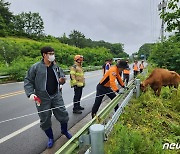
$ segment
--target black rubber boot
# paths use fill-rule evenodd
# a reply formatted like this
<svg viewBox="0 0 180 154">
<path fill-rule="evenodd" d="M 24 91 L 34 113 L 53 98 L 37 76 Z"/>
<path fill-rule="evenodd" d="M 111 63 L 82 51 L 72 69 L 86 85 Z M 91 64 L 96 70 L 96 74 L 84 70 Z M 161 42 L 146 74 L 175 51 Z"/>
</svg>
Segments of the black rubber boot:
<svg viewBox="0 0 180 154">
<path fill-rule="evenodd" d="M 67 127 L 67 123 L 62 123 L 61 126 L 61 133 L 65 135 L 68 139 L 71 139 L 72 137 L 72 135 L 68 132 Z"/>
<path fill-rule="evenodd" d="M 84 110 L 84 107 L 80 106 L 80 101 L 78 104 L 78 109 L 80 110 Z"/>
<path fill-rule="evenodd" d="M 45 134 L 47 135 L 49 139 L 48 138 L 47 148 L 52 148 L 52 147 L 54 143 L 54 139 L 53 134 L 51 126 L 49 129 L 45 130 Z"/>
<path fill-rule="evenodd" d="M 74 103 L 73 112 L 73 113 L 78 114 L 82 114 L 82 112 L 78 107 L 78 103 Z"/>
</svg>

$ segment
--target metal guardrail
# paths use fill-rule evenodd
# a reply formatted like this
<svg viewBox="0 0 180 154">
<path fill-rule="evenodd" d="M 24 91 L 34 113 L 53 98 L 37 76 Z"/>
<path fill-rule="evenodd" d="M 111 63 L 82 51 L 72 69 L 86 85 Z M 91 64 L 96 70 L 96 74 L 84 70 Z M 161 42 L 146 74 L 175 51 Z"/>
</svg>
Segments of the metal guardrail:
<svg viewBox="0 0 180 154">
<path fill-rule="evenodd" d="M 105 126 L 105 134 L 108 135 L 111 131 L 113 127 L 114 124 L 116 123 L 120 116 L 123 111 L 123 109 L 127 104 L 130 100 L 133 95 L 134 91 L 134 87 L 129 93 L 125 99 L 123 101 L 121 105 L 120 105 L 118 109 L 112 117 Z"/>
<path fill-rule="evenodd" d="M 89 66 L 87 67 L 83 67 L 82 66 L 83 70 L 87 71 L 91 70 L 89 71 L 94 70 L 101 69 L 103 67 L 101 66 Z M 67 69 L 62 70 L 65 72 L 63 73 L 66 73 L 71 72 L 69 71 L 71 70 Z"/>
<path fill-rule="evenodd" d="M 119 102 L 121 100 L 127 96 L 127 95 L 133 91 L 135 87 L 134 82 L 133 82 L 127 87 L 130 88 L 123 93 L 125 94 L 118 95 L 110 102 L 98 113 L 96 117 L 95 117 L 90 121 L 82 128 L 67 142 L 54 154 L 69 154 L 73 153 L 73 152 L 79 145 L 79 140 L 80 136 L 85 135 L 87 135 L 89 131 L 89 127 L 93 124 L 97 123 L 97 118 L 99 121 L 99 123 L 103 123 L 105 120 L 109 115 L 109 114 L 115 107 Z M 126 104 L 123 104 L 123 108 L 124 106 Z"/>
<path fill-rule="evenodd" d="M 5 76 L 0 76 L 0 80 L 1 79 L 9 78 L 11 76 L 7 75 Z"/>
</svg>

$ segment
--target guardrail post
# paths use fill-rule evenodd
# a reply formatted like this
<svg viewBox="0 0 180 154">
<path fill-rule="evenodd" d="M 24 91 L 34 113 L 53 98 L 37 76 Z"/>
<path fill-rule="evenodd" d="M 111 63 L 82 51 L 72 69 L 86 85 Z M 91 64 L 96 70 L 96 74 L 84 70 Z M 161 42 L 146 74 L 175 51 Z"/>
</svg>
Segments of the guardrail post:
<svg viewBox="0 0 180 154">
<path fill-rule="evenodd" d="M 91 154 L 104 154 L 104 132 L 105 130 L 103 125 L 99 124 L 95 124 L 91 126 L 90 125 L 89 131 L 90 129 L 90 133 L 91 147 Z"/>
<path fill-rule="evenodd" d="M 140 79 L 136 79 L 136 83 L 135 81 L 136 85 L 136 97 L 137 99 L 140 95 Z"/>
</svg>

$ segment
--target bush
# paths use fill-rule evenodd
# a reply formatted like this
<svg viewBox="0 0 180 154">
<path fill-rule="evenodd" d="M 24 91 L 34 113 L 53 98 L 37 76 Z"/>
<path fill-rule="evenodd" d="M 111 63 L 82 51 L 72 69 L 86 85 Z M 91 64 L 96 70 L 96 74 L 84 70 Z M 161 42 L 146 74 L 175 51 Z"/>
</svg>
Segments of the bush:
<svg viewBox="0 0 180 154">
<path fill-rule="evenodd" d="M 6 69 L 7 73 L 10 74 L 10 79 L 18 81 L 20 81 L 24 80 L 24 78 L 26 74 L 27 71 L 32 64 L 36 62 L 34 61 L 37 61 L 38 57 L 37 59 L 34 59 L 26 57 L 22 56 L 24 57 L 18 57 L 10 64 L 12 65 L 3 69 Z"/>
<path fill-rule="evenodd" d="M 112 58 L 112 55 L 107 48 L 88 48 L 80 49 L 76 47 L 72 46 L 67 46 L 69 45 L 59 43 L 59 41 L 54 38 L 49 37 L 51 41 L 51 42 L 46 41 L 44 42 L 42 41 L 40 42 L 28 39 L 18 38 L 9 37 L 5 38 L 0 38 L 0 61 L 1 59 L 0 67 L 5 66 L 5 68 L 1 70 L 2 73 L 7 72 L 8 72 L 12 79 L 14 79 L 18 81 L 20 81 L 24 79 L 24 75 L 28 68 L 34 63 L 40 60 L 41 58 L 40 49 L 44 46 L 51 46 L 54 48 L 56 55 L 56 60 L 58 65 L 63 66 L 63 68 L 68 68 L 73 65 L 74 61 L 74 56 L 78 54 L 83 55 L 84 57 L 83 67 L 94 66 L 102 66 L 106 58 Z"/>
<path fill-rule="evenodd" d="M 173 36 L 163 43 L 158 43 L 155 45 L 149 58 L 152 62 L 158 65 L 158 67 L 170 69 L 169 70 L 177 71 L 176 72 L 180 73 L 180 41 L 180 36 L 178 35 L 174 36 Z"/>
</svg>

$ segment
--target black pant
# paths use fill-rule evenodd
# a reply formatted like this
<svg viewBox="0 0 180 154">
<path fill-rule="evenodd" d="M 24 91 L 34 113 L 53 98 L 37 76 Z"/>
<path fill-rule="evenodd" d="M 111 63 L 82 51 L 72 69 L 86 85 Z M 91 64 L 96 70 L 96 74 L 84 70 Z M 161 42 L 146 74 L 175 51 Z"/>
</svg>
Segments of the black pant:
<svg viewBox="0 0 180 154">
<path fill-rule="evenodd" d="M 94 117 L 98 110 L 101 104 L 102 100 L 105 95 L 105 94 L 112 100 L 115 96 L 116 98 L 116 94 L 111 90 L 111 88 L 103 86 L 103 85 L 98 84 L 96 88 L 96 95 L 95 102 L 92 108 L 92 118 Z M 118 105 L 115 107 L 115 111 L 117 110 L 119 106 Z"/>
<path fill-rule="evenodd" d="M 74 109 L 80 105 L 81 95 L 82 97 L 82 91 L 83 87 L 75 87 L 74 90 L 74 96 L 73 100 L 74 104 Z"/>
<path fill-rule="evenodd" d="M 127 86 L 129 81 L 129 74 L 123 74 L 123 83 L 124 81 L 126 86 Z"/>
<path fill-rule="evenodd" d="M 138 71 L 135 71 L 134 69 L 134 78 L 138 75 Z"/>
<path fill-rule="evenodd" d="M 143 71 L 143 69 L 140 69 L 140 73 L 144 72 Z"/>
</svg>

